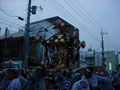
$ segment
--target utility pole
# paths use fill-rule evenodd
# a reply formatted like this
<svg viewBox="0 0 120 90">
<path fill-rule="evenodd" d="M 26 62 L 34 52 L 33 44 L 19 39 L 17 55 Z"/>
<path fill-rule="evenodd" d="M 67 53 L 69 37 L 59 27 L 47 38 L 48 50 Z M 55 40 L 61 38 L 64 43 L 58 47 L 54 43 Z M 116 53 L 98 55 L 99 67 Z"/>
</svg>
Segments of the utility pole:
<svg viewBox="0 0 120 90">
<path fill-rule="evenodd" d="M 95 48 L 93 51 L 94 60 L 93 58 L 94 62 L 94 66 L 96 66 L 95 61 L 96 58 L 95 55 L 96 57 L 95 52 Z"/>
<path fill-rule="evenodd" d="M 6 56 L 7 52 L 7 37 L 8 27 L 6 27 L 5 34 L 5 41 L 4 46 L 5 44 L 4 55 L 4 59 L 5 59 L 7 55 Z"/>
<path fill-rule="evenodd" d="M 101 29 L 101 35 L 102 43 L 101 41 L 102 47 L 102 65 L 105 66 L 105 62 L 104 51 L 104 39 L 103 35 L 108 33 L 104 33 Z"/>
<path fill-rule="evenodd" d="M 25 26 L 24 41 L 24 65 L 23 65 L 26 70 L 28 68 L 28 64 L 29 50 L 29 31 L 30 27 L 29 29 L 30 23 L 30 19 L 31 5 L 31 0 L 29 0 L 28 4 L 28 8 L 27 19 L 27 24 Z"/>
</svg>

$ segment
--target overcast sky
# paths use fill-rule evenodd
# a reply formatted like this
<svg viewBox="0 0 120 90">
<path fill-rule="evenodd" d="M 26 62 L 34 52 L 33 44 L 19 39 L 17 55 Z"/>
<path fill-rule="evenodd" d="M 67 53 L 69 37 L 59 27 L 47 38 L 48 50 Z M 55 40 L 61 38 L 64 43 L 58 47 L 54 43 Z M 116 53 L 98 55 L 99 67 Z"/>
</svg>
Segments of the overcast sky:
<svg viewBox="0 0 120 90">
<path fill-rule="evenodd" d="M 43 7 L 43 11 L 40 10 L 39 7 L 38 7 L 36 15 L 31 15 L 31 22 L 38 21 L 43 19 L 48 18 L 55 16 L 59 16 L 79 29 L 80 40 L 82 41 L 82 40 L 86 41 L 86 49 L 88 48 L 92 48 L 96 50 L 97 51 L 101 51 L 101 34 L 100 36 L 101 28 L 104 32 L 108 32 L 104 36 L 105 50 L 113 50 L 120 51 L 120 0 L 32 0 L 32 5 L 41 6 Z M 20 16 L 26 19 L 27 14 L 27 10 L 28 0 L 0 0 L 0 9 L 4 10 L 6 13 L 12 16 Z M 16 18 L 18 17 L 10 17 L 1 11 L 0 12 L 0 21 L 1 33 L 0 35 L 3 35 L 6 27 L 8 27 L 12 33 L 19 30 L 17 29 L 20 28 L 25 25 L 26 21 L 21 21 Z"/>
</svg>

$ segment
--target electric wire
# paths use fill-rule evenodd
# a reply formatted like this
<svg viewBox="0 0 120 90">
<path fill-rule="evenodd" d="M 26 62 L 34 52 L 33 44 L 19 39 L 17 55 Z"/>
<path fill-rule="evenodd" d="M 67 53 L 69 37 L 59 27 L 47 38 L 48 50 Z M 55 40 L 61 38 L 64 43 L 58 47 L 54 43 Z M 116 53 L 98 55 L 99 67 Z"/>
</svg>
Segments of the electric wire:
<svg viewBox="0 0 120 90">
<path fill-rule="evenodd" d="M 96 23 L 96 25 L 98 25 L 98 28 L 102 28 L 102 26 L 98 23 L 95 21 L 95 19 L 86 11 L 85 12 L 88 13 L 88 15 L 94 20 L 95 23 Z M 76 3 L 79 4 L 79 3 Z M 55 5 L 54 6 L 55 6 Z M 84 8 L 84 7 L 83 7 Z M 85 10 L 85 9 L 84 10 Z M 97 26 L 96 27 L 97 27 Z M 119 47 L 119 46 L 118 46 Z"/>
<path fill-rule="evenodd" d="M 102 26 L 92 17 L 94 16 L 92 16 L 87 12 L 89 11 L 85 9 L 78 1 L 79 0 L 73 0 L 77 3 L 75 4 L 79 4 L 77 5 L 79 6 L 83 9 L 81 10 L 84 10 L 87 15 L 96 23 L 97 26 L 98 24 L 98 28 L 102 28 Z"/>
<path fill-rule="evenodd" d="M 102 26 L 90 15 L 87 11 L 78 1 L 79 0 L 74 0 L 86 13 L 96 24 L 99 28 L 102 28 Z M 108 37 L 109 41 L 112 41 L 113 43 L 113 40 L 110 35 L 109 33 L 109 39 Z M 118 47 L 119 47 L 119 46 L 118 45 Z"/>
<path fill-rule="evenodd" d="M 64 11 L 63 10 L 61 7 L 58 9 L 58 6 L 54 6 L 56 5 L 51 2 L 49 2 L 49 0 L 48 1 L 49 4 L 48 5 L 50 6 L 61 14 L 62 15 L 67 18 L 69 20 L 73 22 L 74 20 L 69 19 L 71 18 L 69 14 Z M 60 12 L 61 12 L 62 13 L 60 13 Z M 63 13 L 64 13 L 64 14 L 63 15 Z M 68 18 L 68 17 L 69 17 L 70 18 Z"/>
<path fill-rule="evenodd" d="M 91 23 L 89 23 L 89 19 L 85 16 L 84 17 L 86 17 L 86 19 L 81 16 L 80 13 L 77 12 L 77 10 L 75 9 L 75 6 L 71 3 L 71 1 L 68 2 L 66 0 L 64 0 L 67 4 L 77 15 L 80 16 L 82 19 L 85 20 L 92 28 L 94 28 L 94 30 L 100 31 L 96 29 L 95 27 L 93 26 L 94 24 L 93 23 L 91 24 Z M 71 5 L 70 5 L 71 4 Z M 92 24 L 93 24 L 93 25 Z"/>
<path fill-rule="evenodd" d="M 57 8 L 58 8 L 58 5 L 61 9 L 62 12 L 64 10 L 64 12 L 66 12 L 70 18 L 73 19 L 72 21 L 76 20 L 77 23 L 80 23 L 82 25 L 82 23 L 72 15 L 71 15 L 71 13 L 68 12 L 62 5 L 58 3 L 56 0 L 54 1 L 56 4 L 54 4 L 54 6 L 57 4 Z M 96 39 L 96 37 L 94 37 L 94 35 L 90 35 L 90 33 L 92 34 L 91 32 L 85 30 L 87 34 L 88 33 L 89 36 L 91 36 L 95 41 L 98 42 L 98 40 L 95 40 Z M 85 27 L 84 25 L 83 26 Z M 53 2 L 51 1 L 51 2 Z M 71 16 L 71 17 L 70 16 Z M 73 18 L 74 18 L 74 19 Z M 81 28 L 81 27 L 80 28 Z"/>
<path fill-rule="evenodd" d="M 102 26 L 99 23 L 97 23 L 97 21 L 88 13 L 87 10 L 85 10 L 85 8 L 82 5 L 79 6 L 82 8 L 82 10 L 84 10 L 85 14 L 78 9 L 83 14 L 86 19 L 95 26 L 97 29 L 96 29 L 98 32 L 100 32 L 100 30 L 101 30 Z M 70 1 L 71 5 L 73 5 L 74 7 L 77 7 Z M 79 3 L 77 3 L 79 5 Z M 86 15 L 88 15 L 88 17 Z M 92 18 L 90 19 L 90 18 Z M 91 20 L 91 19 L 93 19 Z M 77 9 L 77 8 L 76 8 Z M 97 25 L 96 25 L 97 24 Z"/>
<path fill-rule="evenodd" d="M 64 10 L 77 21 L 78 22 L 81 24 L 82 24 L 77 18 L 72 15 L 70 14 L 72 13 L 70 13 L 58 2 L 57 1 L 58 0 L 53 0 L 56 1 L 57 4 L 62 8 L 64 9 L 62 10 Z M 93 35 L 92 33 L 87 30 L 86 33 L 88 33 L 89 36 L 90 34 L 91 33 L 92 35 L 91 36 L 95 41 L 99 41 L 94 39 L 96 39 L 96 35 L 95 37 L 94 34 Z"/>
<path fill-rule="evenodd" d="M 85 9 L 78 1 L 79 0 L 74 0 L 76 3 L 77 4 L 82 8 L 83 11 L 84 9 L 84 13 L 85 11 L 87 15 L 95 22 L 98 27 L 102 29 L 102 27 L 91 15 L 87 12 L 89 11 Z M 109 33 L 110 42 L 111 40 L 113 43 L 113 40 L 110 35 Z"/>
<path fill-rule="evenodd" d="M 55 5 L 52 4 L 51 2 L 49 2 L 49 0 L 48 0 L 48 3 L 49 3 L 48 5 L 51 6 L 53 9 L 55 9 L 57 12 L 64 16 L 64 17 L 67 18 L 68 20 L 72 21 L 70 18 L 72 18 L 64 12 L 63 13 L 60 13 L 63 10 L 61 8 L 58 8 L 62 10 L 59 10 L 57 9 L 58 7 L 55 7 Z M 63 13 L 64 13 L 64 14 Z M 68 18 L 69 17 L 69 18 Z"/>
<path fill-rule="evenodd" d="M 58 3 L 58 7 L 59 5 L 62 9 L 63 7 L 63 11 L 64 9 L 66 13 L 67 13 L 77 21 L 80 23 L 82 22 L 78 21 L 79 20 L 75 17 L 67 10 L 56 0 L 53 0 L 56 2 L 57 5 Z"/>
<path fill-rule="evenodd" d="M 21 28 L 10 24 L 9 24 L 2 22 L 0 22 L 0 24 L 11 26 L 17 28 Z"/>
<path fill-rule="evenodd" d="M 5 14 L 10 17 L 17 17 L 19 16 L 14 16 L 10 15 L 3 10 L 1 8 L 0 11 L 1 11 Z"/>
<path fill-rule="evenodd" d="M 106 35 L 107 39 L 106 38 L 106 43 L 103 44 L 107 47 L 104 48 L 107 48 L 109 50 L 113 49 L 114 50 L 118 50 L 119 47 L 120 49 L 120 44 L 119 46 L 115 45 L 115 42 L 114 45 L 109 41 L 111 41 L 109 37 L 107 36 L 109 35 Z"/>
<path fill-rule="evenodd" d="M 2 18 L 0 16 L 0 20 L 5 21 L 8 23 L 8 22 L 15 25 L 22 27 L 23 27 L 23 26 L 10 21 Z"/>
</svg>

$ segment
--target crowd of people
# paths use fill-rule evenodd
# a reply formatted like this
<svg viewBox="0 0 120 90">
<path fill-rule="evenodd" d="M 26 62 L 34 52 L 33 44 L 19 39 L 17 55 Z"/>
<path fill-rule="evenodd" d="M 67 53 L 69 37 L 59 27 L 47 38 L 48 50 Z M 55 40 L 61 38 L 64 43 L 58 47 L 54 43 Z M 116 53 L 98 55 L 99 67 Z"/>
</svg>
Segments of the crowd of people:
<svg viewBox="0 0 120 90">
<path fill-rule="evenodd" d="M 118 73 L 113 71 L 111 76 L 103 72 L 94 72 L 94 68 L 92 67 L 87 67 L 82 69 L 84 70 L 80 72 L 80 71 L 75 69 L 73 70 L 70 68 L 54 70 L 55 69 L 48 69 L 46 68 L 42 65 L 39 66 L 37 66 L 35 70 L 18 69 L 18 70 L 14 68 L 10 68 L 0 71 L 0 90 L 120 90 L 120 76 L 117 74 Z"/>
</svg>

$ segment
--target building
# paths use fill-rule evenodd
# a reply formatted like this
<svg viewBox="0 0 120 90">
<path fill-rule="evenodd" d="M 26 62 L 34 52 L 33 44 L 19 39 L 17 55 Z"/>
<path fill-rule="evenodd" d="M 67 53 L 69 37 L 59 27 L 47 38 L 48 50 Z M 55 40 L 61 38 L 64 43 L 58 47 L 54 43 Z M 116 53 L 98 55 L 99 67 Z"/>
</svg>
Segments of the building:
<svg viewBox="0 0 120 90">
<path fill-rule="evenodd" d="M 67 22 L 61 18 L 57 16 L 55 17 L 54 17 L 46 19 L 40 21 L 34 22 L 30 24 L 30 31 L 29 35 L 32 37 L 36 37 L 36 34 L 40 36 L 45 40 L 47 40 L 51 38 L 53 36 L 59 32 L 60 32 L 60 29 L 58 28 L 56 28 L 56 25 L 60 19 L 62 21 L 59 21 L 65 25 L 66 26 L 62 29 L 65 30 L 62 32 L 66 32 L 70 35 L 71 35 L 73 34 L 74 26 Z M 33 63 L 33 62 L 37 64 L 38 63 L 40 63 L 40 61 L 44 61 L 45 55 L 45 48 L 43 44 L 42 44 L 39 40 L 36 44 L 33 40 L 33 44 L 31 41 L 31 46 L 30 53 L 29 57 L 30 55 L 29 61 Z M 77 32 L 78 36 L 77 40 L 79 40 L 79 31 Z"/>
<path fill-rule="evenodd" d="M 80 55 L 80 67 L 94 66 L 95 66 L 95 50 L 92 50 L 92 48 L 88 48 L 88 51 L 80 51 L 79 55 L 80 53 L 79 57 Z"/>
<path fill-rule="evenodd" d="M 80 55 L 80 67 L 87 67 L 87 64 L 85 58 L 85 51 L 81 51 L 81 49 L 79 55 L 80 53 L 79 57 Z"/>
<path fill-rule="evenodd" d="M 120 52 L 118 52 L 117 55 L 118 65 L 118 69 L 117 67 L 119 74 L 120 72 Z"/>
<path fill-rule="evenodd" d="M 106 66 L 106 70 L 110 73 L 112 73 L 112 71 L 117 71 L 118 62 L 117 55 L 115 51 L 107 51 L 106 54 L 107 54 L 106 57 L 106 61 L 105 62 Z"/>
<path fill-rule="evenodd" d="M 19 32 L 12 34 L 8 34 L 5 40 L 5 36 L 1 36 L 0 39 L 0 62 L 2 62 L 2 61 L 11 59 L 14 60 L 23 60 L 23 55 L 24 51 L 23 47 L 24 49 L 24 37 L 23 39 L 24 32 L 23 31 L 19 31 Z"/>
<path fill-rule="evenodd" d="M 81 53 L 80 58 L 80 66 L 83 67 L 90 66 L 101 67 L 102 65 L 102 56 L 101 52 L 95 52 L 95 50 L 93 50 L 90 48 L 89 47 L 88 51 L 87 51 L 84 53 L 80 51 L 80 55 Z M 104 55 L 105 59 L 105 68 L 109 73 L 113 73 L 111 72 L 114 71 L 120 72 L 120 68 L 119 59 L 120 54 L 115 52 L 116 51 L 105 51 Z M 82 59 L 83 55 L 86 56 L 84 58 L 86 59 Z"/>
<path fill-rule="evenodd" d="M 57 23 L 56 21 L 59 20 L 61 20 L 63 24 L 67 26 L 63 29 L 69 34 L 72 35 L 74 30 L 74 26 L 67 22 L 63 19 L 57 16 L 55 17 L 54 17 L 46 19 L 39 21 L 34 22 L 30 24 L 29 36 L 30 40 L 29 58 L 29 65 L 39 65 L 42 60 L 44 60 L 45 56 L 44 53 L 45 55 L 44 51 L 45 52 L 44 46 L 41 41 L 41 40 L 36 40 L 37 36 L 40 36 L 37 38 L 41 38 L 42 36 L 42 40 L 47 40 L 48 39 L 52 36 L 59 32 L 60 30 L 59 28 L 55 28 Z M 0 56 L 1 62 L 5 60 L 10 60 L 8 59 L 17 60 L 24 60 L 24 31 L 20 31 L 22 32 L 16 32 L 18 33 L 11 34 L 5 38 L 5 36 L 0 37 Z M 5 41 L 7 38 L 7 44 L 6 42 L 7 48 L 7 50 L 5 50 Z M 77 40 L 79 40 L 79 31 L 77 32 L 78 36 Z M 6 53 L 3 52 L 6 51 Z"/>
<path fill-rule="evenodd" d="M 85 58 L 87 65 L 88 66 L 94 66 L 95 64 L 95 50 L 92 50 L 90 47 L 87 52 L 86 50 L 85 57 Z"/>
<path fill-rule="evenodd" d="M 44 40 L 46 40 L 58 32 L 58 29 L 53 29 L 55 25 L 54 24 L 58 18 L 61 19 L 59 17 L 54 20 L 53 20 L 55 17 L 47 19 L 46 19 L 39 21 L 34 22 L 30 24 L 30 30 L 29 35 L 33 37 L 37 37 L 35 36 L 37 35 L 41 36 Z M 35 41 L 35 39 L 32 43 L 31 41 L 31 46 L 29 56 L 30 56 L 29 61 L 33 63 L 33 62 L 37 64 L 38 63 L 40 63 L 40 61 L 44 60 L 44 51 L 45 53 L 44 49 L 44 45 L 39 41 Z"/>
<path fill-rule="evenodd" d="M 88 51 L 82 52 L 84 51 L 80 51 L 80 67 L 85 67 L 90 66 L 101 67 L 102 65 L 102 53 L 100 52 L 95 52 L 95 50 L 93 50 L 90 48 L 89 47 Z M 105 68 L 107 72 L 108 70 L 108 73 L 112 73 L 112 71 L 116 71 L 120 73 L 120 52 L 116 53 L 115 51 L 105 51 L 104 55 L 105 59 Z"/>
<path fill-rule="evenodd" d="M 105 67 L 108 72 L 111 73 L 113 72 L 111 71 L 117 71 L 118 69 L 117 68 L 118 64 L 117 53 L 116 55 L 115 51 L 105 51 L 104 58 L 105 56 L 105 66 L 107 67 Z M 101 52 L 96 52 L 95 55 L 95 66 L 102 66 L 102 56 Z"/>
<path fill-rule="evenodd" d="M 95 52 L 95 66 L 101 66 L 102 64 L 102 56 L 101 52 Z"/>
</svg>

